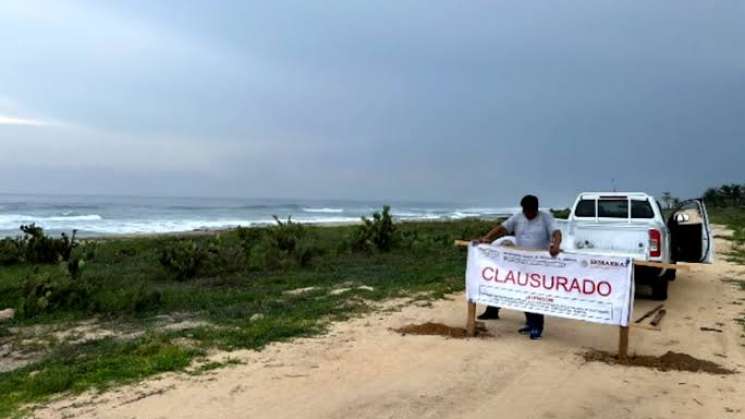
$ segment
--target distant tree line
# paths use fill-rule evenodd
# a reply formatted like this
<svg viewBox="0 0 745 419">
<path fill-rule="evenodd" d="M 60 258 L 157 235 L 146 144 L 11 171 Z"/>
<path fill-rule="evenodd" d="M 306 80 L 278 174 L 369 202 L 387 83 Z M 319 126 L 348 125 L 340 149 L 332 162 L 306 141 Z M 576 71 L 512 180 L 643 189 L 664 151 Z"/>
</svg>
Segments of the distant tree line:
<svg viewBox="0 0 745 419">
<path fill-rule="evenodd" d="M 745 206 L 745 184 L 726 184 L 716 187 L 708 188 L 703 195 L 703 199 L 707 206 L 718 207 L 741 207 Z"/>
<path fill-rule="evenodd" d="M 671 209 L 677 207 L 680 203 L 680 199 L 676 197 L 672 196 L 673 195 L 669 192 L 664 192 L 662 197 L 661 198 L 662 201 L 664 205 L 664 208 L 669 209 Z"/>
</svg>

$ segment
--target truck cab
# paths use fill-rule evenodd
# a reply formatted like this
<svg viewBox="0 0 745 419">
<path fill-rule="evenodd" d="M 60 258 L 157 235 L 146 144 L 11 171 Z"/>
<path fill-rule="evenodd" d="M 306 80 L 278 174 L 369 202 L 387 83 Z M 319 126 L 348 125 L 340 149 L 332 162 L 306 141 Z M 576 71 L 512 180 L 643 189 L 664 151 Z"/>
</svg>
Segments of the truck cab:
<svg viewBox="0 0 745 419">
<path fill-rule="evenodd" d="M 649 194 L 638 192 L 587 192 L 579 194 L 573 206 L 568 221 L 557 221 L 564 237 L 563 245 L 564 251 L 629 257 L 635 260 L 673 264 L 678 262 L 701 263 L 711 263 L 713 256 L 713 240 L 705 206 L 701 200 L 684 201 L 666 217 L 657 201 Z M 675 277 L 675 270 L 645 267 L 636 267 L 635 278 L 640 282 L 651 285 L 653 298 L 663 300 L 667 298 L 668 282 Z"/>
</svg>

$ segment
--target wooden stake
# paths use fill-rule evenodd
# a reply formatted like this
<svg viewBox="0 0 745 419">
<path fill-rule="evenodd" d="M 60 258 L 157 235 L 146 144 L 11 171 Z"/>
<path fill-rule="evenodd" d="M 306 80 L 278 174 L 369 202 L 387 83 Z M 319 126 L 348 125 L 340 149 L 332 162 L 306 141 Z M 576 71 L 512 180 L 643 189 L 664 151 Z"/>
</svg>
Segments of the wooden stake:
<svg viewBox="0 0 745 419">
<path fill-rule="evenodd" d="M 661 321 L 666 314 L 666 310 L 665 309 L 661 309 L 657 314 L 650 323 L 653 326 L 658 326 Z"/>
<path fill-rule="evenodd" d="M 618 358 L 621 360 L 626 360 L 628 356 L 629 326 L 620 326 L 619 331 L 619 341 Z"/>
<path fill-rule="evenodd" d="M 664 307 L 664 304 L 660 304 L 651 310 L 647 312 L 635 321 L 635 323 L 640 323 L 645 319 L 652 315 L 653 314 L 657 311 Z"/>
<path fill-rule="evenodd" d="M 635 266 L 641 266 L 657 268 L 662 269 L 676 270 L 680 270 L 689 271 L 691 267 L 687 265 L 665 263 L 659 262 L 654 262 L 635 260 L 633 262 Z M 471 241 L 459 240 L 455 240 L 453 245 L 458 246 L 465 247 L 470 245 Z M 514 246 L 510 246 L 510 250 L 519 250 L 539 252 L 544 252 L 545 250 L 530 249 L 526 249 Z M 564 252 L 562 249 L 562 253 L 574 253 L 572 252 Z"/>
<path fill-rule="evenodd" d="M 475 336 L 476 326 L 476 303 L 472 302 L 469 299 L 468 304 L 468 311 L 466 328 L 467 334 L 470 338 L 471 337 Z"/>
</svg>

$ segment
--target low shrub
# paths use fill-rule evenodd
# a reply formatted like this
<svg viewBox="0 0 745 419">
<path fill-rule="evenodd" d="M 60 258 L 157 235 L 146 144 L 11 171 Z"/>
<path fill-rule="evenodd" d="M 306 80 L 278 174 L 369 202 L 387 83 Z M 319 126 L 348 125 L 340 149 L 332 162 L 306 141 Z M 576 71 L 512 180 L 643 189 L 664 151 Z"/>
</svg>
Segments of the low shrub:
<svg viewBox="0 0 745 419">
<path fill-rule="evenodd" d="M 406 230 L 399 233 L 399 247 L 417 252 L 426 252 L 447 247 L 453 246 L 454 238 L 448 234 L 438 233 L 421 233 L 415 230 Z"/>
<path fill-rule="evenodd" d="M 21 241 L 17 239 L 6 238 L 1 240 L 0 241 L 0 265 L 11 265 L 23 262 L 25 259 L 25 250 Z"/>
<path fill-rule="evenodd" d="M 242 246 L 225 241 L 222 236 L 217 236 L 208 240 L 205 244 L 206 256 L 201 267 L 200 275 L 212 276 L 222 273 L 233 273 L 245 269 L 247 265 L 247 256 Z"/>
<path fill-rule="evenodd" d="M 71 257 L 65 264 L 68 273 L 73 280 L 79 280 L 82 274 L 83 269 L 86 262 L 80 257 Z"/>
<path fill-rule="evenodd" d="M 207 257 L 207 253 L 203 247 L 193 240 L 185 240 L 174 243 L 172 246 L 164 248 L 161 253 L 159 260 L 162 266 L 175 275 L 176 279 L 181 280 L 190 279 L 196 277 L 200 269 Z"/>
<path fill-rule="evenodd" d="M 80 245 L 77 252 L 81 258 L 87 261 L 92 261 L 97 257 L 99 247 L 99 243 L 94 241 L 88 241 L 90 242 L 85 242 Z"/>
<path fill-rule="evenodd" d="M 278 269 L 283 266 L 287 266 L 287 263 L 283 263 L 283 257 L 278 247 L 268 240 L 263 240 L 251 248 L 249 259 L 249 268 L 256 271 L 265 270 L 273 270 Z"/>
<path fill-rule="evenodd" d="M 197 241 L 193 240 L 183 240 L 163 249 L 159 259 L 161 264 L 179 280 L 186 280 L 195 278 L 199 276 L 209 276 L 221 273 L 238 271 L 246 267 L 246 255 L 242 248 L 226 244 L 221 237 L 217 236 L 208 240 Z"/>
<path fill-rule="evenodd" d="M 49 264 L 69 260 L 73 250 L 77 245 L 75 239 L 76 231 L 73 230 L 72 236 L 62 233 L 60 238 L 53 238 L 46 235 L 41 227 L 34 224 L 19 226 L 24 235 L 14 238 L 7 238 L 0 240 L 0 265 L 8 265 L 26 262 L 33 263 Z"/>
<path fill-rule="evenodd" d="M 249 255 L 253 247 L 260 243 L 263 237 L 263 233 L 261 229 L 257 228 L 237 227 L 235 231 L 236 231 L 238 238 L 245 253 Z"/>
<path fill-rule="evenodd" d="M 162 292 L 158 290 L 147 287 L 145 282 L 121 288 L 104 288 L 98 289 L 95 295 L 92 299 L 92 304 L 91 311 L 103 314 L 141 314 L 145 312 L 152 311 L 160 307 L 163 301 Z"/>
<path fill-rule="evenodd" d="M 292 221 L 290 216 L 285 222 L 274 216 L 276 224 L 263 229 L 246 229 L 254 231 L 251 233 L 243 232 L 243 248 L 250 247 L 249 256 L 249 267 L 254 270 L 264 270 L 287 269 L 295 266 L 306 267 L 311 265 L 314 258 L 320 256 L 324 253 L 318 242 L 318 238 L 303 225 Z"/>
<path fill-rule="evenodd" d="M 301 267 L 306 267 L 311 265 L 314 258 L 321 256 L 323 253 L 322 249 L 314 242 L 309 240 L 304 240 L 297 245 L 293 254 L 295 262 Z"/>
<path fill-rule="evenodd" d="M 72 250 L 78 245 L 75 241 L 76 230 L 74 229 L 71 237 L 64 233 L 57 239 L 47 236 L 42 229 L 34 224 L 22 225 L 20 228 L 24 235 L 21 240 L 25 249 L 25 258 L 27 262 L 36 263 L 55 263 L 61 260 L 65 261 L 69 260 Z"/>
<path fill-rule="evenodd" d="M 69 276 L 62 274 L 33 272 L 24 282 L 23 296 L 18 307 L 18 312 L 21 317 L 28 318 L 47 313 L 64 310 L 81 310 L 85 311 L 91 309 L 91 301 L 92 287 L 86 282 L 73 279 Z"/>
<path fill-rule="evenodd" d="M 568 219 L 571 212 L 571 209 L 567 208 L 563 209 L 549 209 L 555 219 Z"/>
<path fill-rule="evenodd" d="M 397 231 L 390 213 L 390 207 L 385 205 L 382 212 L 375 212 L 372 217 L 372 220 L 362 216 L 362 224 L 355 230 L 352 240 L 352 246 L 354 250 L 361 251 L 366 251 L 377 250 L 383 252 L 387 252 L 391 250 L 396 243 L 397 239 L 396 233 Z"/>
<path fill-rule="evenodd" d="M 466 220 L 462 222 L 465 224 L 461 229 L 458 235 L 453 239 L 466 240 L 471 240 L 479 238 L 486 234 L 491 229 L 501 222 L 498 220 Z"/>
<path fill-rule="evenodd" d="M 291 216 L 285 222 L 281 221 L 276 215 L 272 216 L 277 224 L 266 229 L 266 238 L 273 242 L 273 243 L 280 251 L 288 253 L 294 253 L 299 243 L 303 241 L 307 235 L 307 231 L 303 225 L 298 223 L 293 223 Z"/>
</svg>

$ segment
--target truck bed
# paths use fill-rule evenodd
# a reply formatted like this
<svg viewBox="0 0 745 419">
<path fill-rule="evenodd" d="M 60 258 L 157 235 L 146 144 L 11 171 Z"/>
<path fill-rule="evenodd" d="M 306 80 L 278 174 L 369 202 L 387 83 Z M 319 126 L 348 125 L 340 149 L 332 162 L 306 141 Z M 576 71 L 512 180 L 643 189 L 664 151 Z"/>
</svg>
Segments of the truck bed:
<svg viewBox="0 0 745 419">
<path fill-rule="evenodd" d="M 652 226 L 649 222 L 641 223 L 632 223 L 625 221 L 596 223 L 598 222 L 584 222 L 578 221 L 556 220 L 557 226 L 561 230 L 563 238 L 562 243 L 562 249 L 567 252 L 579 252 L 592 254 L 630 257 L 636 260 L 649 261 L 648 252 L 649 230 Z"/>
</svg>

